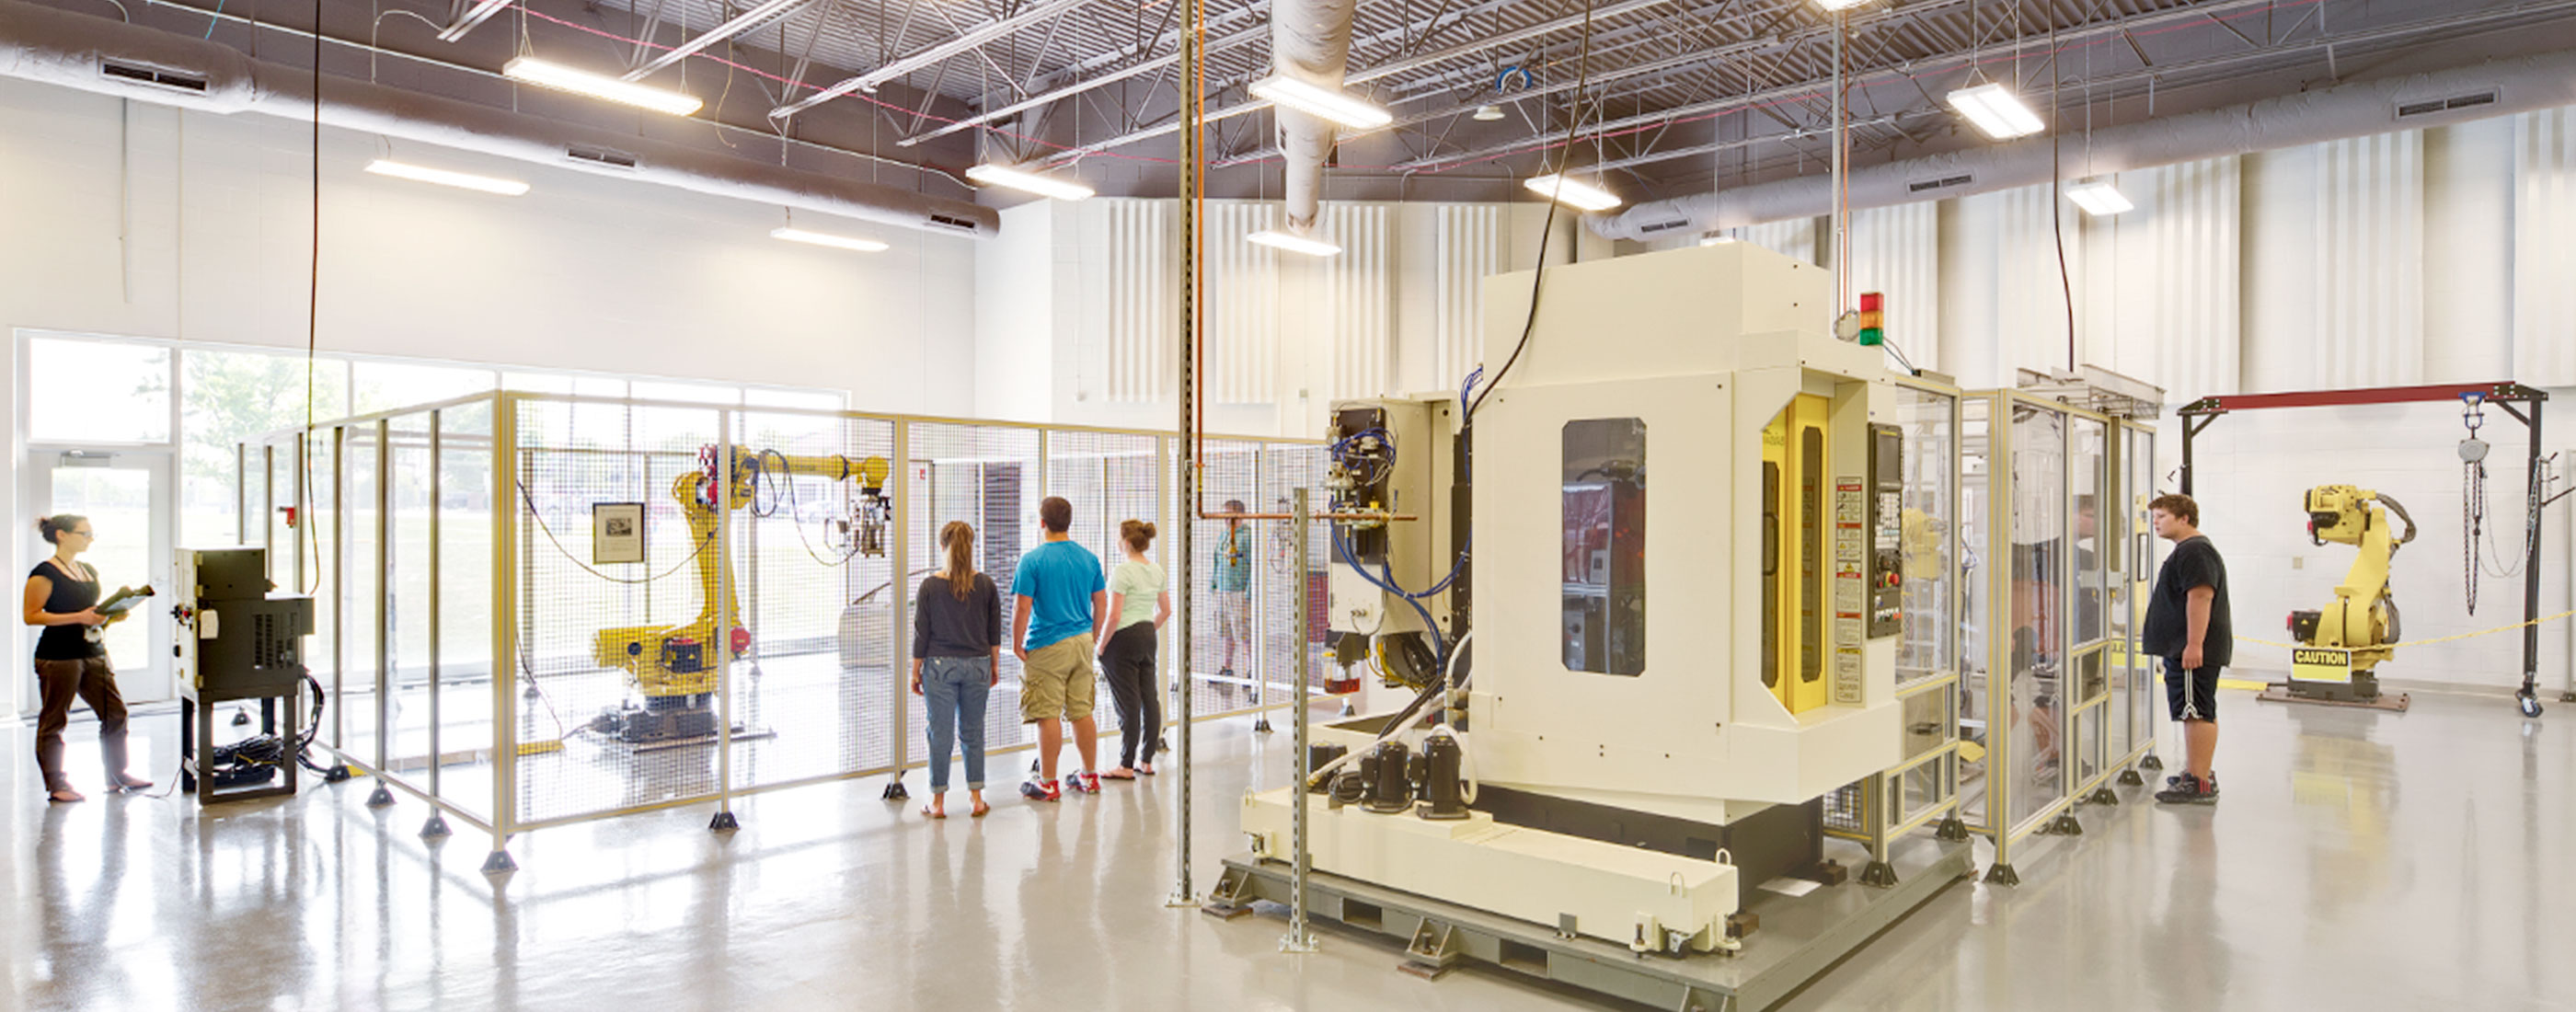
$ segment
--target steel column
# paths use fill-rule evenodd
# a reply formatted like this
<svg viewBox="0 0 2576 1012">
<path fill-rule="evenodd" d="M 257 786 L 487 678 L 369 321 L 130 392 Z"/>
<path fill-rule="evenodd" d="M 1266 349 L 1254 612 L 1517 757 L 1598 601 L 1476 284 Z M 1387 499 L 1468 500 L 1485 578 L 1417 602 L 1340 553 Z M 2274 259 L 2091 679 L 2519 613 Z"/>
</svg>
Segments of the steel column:
<svg viewBox="0 0 2576 1012">
<path fill-rule="evenodd" d="M 1308 834 L 1310 791 L 1306 788 L 1310 711 L 1303 689 L 1310 663 L 1310 651 L 1297 649 L 1293 666 L 1299 690 L 1291 694 L 1293 742 L 1289 757 L 1291 804 L 1291 850 L 1289 927 L 1279 946 L 1286 953 L 1309 953 L 1317 950 L 1317 941 L 1307 922 L 1307 882 L 1311 861 Z M 1301 484 L 1292 490 L 1292 543 L 1302 576 L 1310 534 L 1309 489 Z M 1300 637 L 1311 621 L 1312 597 L 1300 592 L 1298 609 Z"/>
<path fill-rule="evenodd" d="M 1177 494 L 1184 545 L 1174 569 L 1178 626 L 1176 652 L 1182 673 L 1177 698 L 1180 762 L 1180 783 L 1175 832 L 1175 886 L 1165 905 L 1175 908 L 1194 907 L 1191 867 L 1194 722 L 1191 718 L 1194 681 L 1192 620 L 1194 546 L 1187 544 L 1199 510 L 1199 477 L 1196 366 L 1200 335 L 1197 283 L 1200 269 L 1199 218 L 1205 160 L 1204 137 L 1206 55 L 1200 33 L 1205 22 L 1204 0 L 1176 0 L 1180 5 L 1181 71 L 1179 77 L 1181 144 L 1177 224 L 1180 234 L 1178 301 L 1177 407 L 1179 460 Z"/>
</svg>

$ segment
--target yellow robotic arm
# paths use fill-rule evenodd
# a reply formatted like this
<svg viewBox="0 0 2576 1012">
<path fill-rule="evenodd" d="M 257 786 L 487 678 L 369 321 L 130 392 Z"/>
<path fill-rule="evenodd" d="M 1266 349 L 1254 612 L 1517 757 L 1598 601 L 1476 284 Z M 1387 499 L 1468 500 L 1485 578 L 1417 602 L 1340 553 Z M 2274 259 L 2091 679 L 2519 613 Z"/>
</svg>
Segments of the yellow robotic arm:
<svg viewBox="0 0 2576 1012">
<path fill-rule="evenodd" d="M 2352 650 L 2352 669 L 2360 674 L 2393 654 L 2388 644 L 2398 641 L 2399 616 L 2388 588 L 2390 566 L 2396 549 L 2416 536 L 2416 526 L 2400 503 L 2378 492 L 2347 485 L 2318 486 L 2305 493 L 2303 505 L 2310 518 L 2309 529 L 2315 544 L 2330 542 L 2354 545 L 2360 550 L 2342 582 L 2335 589 L 2336 601 L 2323 610 L 2293 612 L 2290 629 L 2300 642 L 2311 646 Z M 2393 532 L 2387 514 L 2392 513 L 2406 524 L 2402 536 Z"/>
<path fill-rule="evenodd" d="M 792 455 L 735 446 L 728 475 L 718 447 L 702 448 L 699 467 L 681 474 L 669 489 L 689 526 L 701 607 L 693 622 L 675 627 L 650 626 L 603 629 L 594 634 L 594 660 L 602 666 L 627 670 L 646 699 L 646 711 L 654 720 L 627 720 L 619 730 L 627 740 L 649 740 L 712 733 L 714 724 L 702 698 L 716 690 L 717 666 L 713 649 L 721 615 L 738 612 L 731 589 L 724 583 L 720 552 L 715 550 L 721 509 L 738 509 L 752 501 L 757 481 L 766 476 L 804 476 L 856 482 L 860 493 L 848 521 L 854 554 L 877 556 L 884 554 L 884 529 L 891 517 L 892 501 L 884 486 L 892 468 L 886 458 Z M 739 656 L 750 647 L 752 631 L 736 625 L 722 647 Z"/>
</svg>

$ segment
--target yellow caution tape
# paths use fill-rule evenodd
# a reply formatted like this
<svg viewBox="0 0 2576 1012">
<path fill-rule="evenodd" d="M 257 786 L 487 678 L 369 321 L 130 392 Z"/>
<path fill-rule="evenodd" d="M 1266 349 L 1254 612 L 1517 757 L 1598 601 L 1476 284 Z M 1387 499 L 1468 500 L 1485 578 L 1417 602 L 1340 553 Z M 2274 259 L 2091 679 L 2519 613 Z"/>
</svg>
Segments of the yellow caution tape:
<svg viewBox="0 0 2576 1012">
<path fill-rule="evenodd" d="M 2517 630 L 2575 616 L 2576 610 L 2570 610 L 2520 623 L 2483 630 L 2436 638 L 2377 645 L 2369 647 L 2345 647 L 2336 649 L 2358 650 L 2365 649 L 2394 649 L 2424 646 Z M 2252 637 L 2238 636 L 2238 640 L 2283 649 L 2302 649 L 2311 645 L 2277 642 Z"/>
</svg>

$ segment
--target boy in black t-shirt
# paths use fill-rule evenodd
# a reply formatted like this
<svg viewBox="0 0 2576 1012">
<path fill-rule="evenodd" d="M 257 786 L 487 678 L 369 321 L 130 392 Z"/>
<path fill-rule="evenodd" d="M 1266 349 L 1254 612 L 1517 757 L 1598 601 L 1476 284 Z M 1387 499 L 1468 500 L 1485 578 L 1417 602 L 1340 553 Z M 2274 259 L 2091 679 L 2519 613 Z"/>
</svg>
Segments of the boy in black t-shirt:
<svg viewBox="0 0 2576 1012">
<path fill-rule="evenodd" d="M 2220 670 L 2232 660 L 2232 617 L 2224 562 L 2213 543 L 2196 528 L 2199 515 L 2196 503 L 2185 495 L 2164 495 L 2148 504 L 2156 534 L 2175 543 L 2152 590 L 2141 642 L 2147 653 L 2163 658 L 2170 716 L 2183 725 L 2187 765 L 2155 798 L 2168 804 L 2211 804 L 2219 794 L 2212 767 L 2217 740 L 2216 691 Z"/>
</svg>

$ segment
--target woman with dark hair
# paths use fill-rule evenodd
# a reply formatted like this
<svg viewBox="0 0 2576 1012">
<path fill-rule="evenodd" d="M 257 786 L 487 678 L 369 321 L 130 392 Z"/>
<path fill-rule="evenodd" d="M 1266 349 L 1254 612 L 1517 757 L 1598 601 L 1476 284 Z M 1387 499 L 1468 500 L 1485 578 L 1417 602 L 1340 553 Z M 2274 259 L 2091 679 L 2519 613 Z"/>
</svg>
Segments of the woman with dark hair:
<svg viewBox="0 0 2576 1012">
<path fill-rule="evenodd" d="M 1109 610 L 1114 631 L 1101 645 L 1100 652 L 1122 730 L 1121 760 L 1117 767 L 1101 775 L 1105 779 L 1131 780 L 1139 773 L 1150 775 L 1162 721 L 1159 699 L 1154 686 L 1159 630 L 1171 614 L 1165 571 L 1146 556 L 1157 533 L 1154 523 L 1131 519 L 1122 522 L 1119 534 L 1125 557 L 1109 577 Z M 1137 761 L 1141 742 L 1143 761 Z"/>
<path fill-rule="evenodd" d="M 94 529 L 86 517 L 66 514 L 40 519 L 37 530 L 56 551 L 30 572 L 22 605 L 25 624 L 42 628 L 34 650 L 34 665 L 40 688 L 41 710 L 37 728 L 36 758 L 51 802 L 84 801 L 62 771 L 63 737 L 75 698 L 87 702 L 97 716 L 109 790 L 140 790 L 153 784 L 125 773 L 127 712 L 106 653 L 101 628 L 112 620 L 96 611 L 101 591 L 95 570 L 76 559 L 93 544 Z"/>
<path fill-rule="evenodd" d="M 998 591 L 991 578 L 973 569 L 974 529 L 962 520 L 944 524 L 938 538 L 946 556 L 942 570 L 922 581 L 915 602 L 911 690 L 925 699 L 931 800 L 921 811 L 928 818 L 943 820 L 952 746 L 962 747 L 972 817 L 983 817 L 990 809 L 983 797 L 985 761 L 985 721 L 989 691 L 998 683 L 998 654 L 1002 636 Z"/>
</svg>

